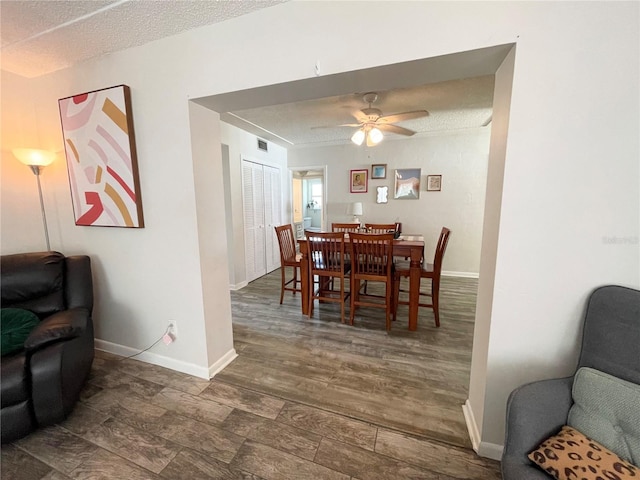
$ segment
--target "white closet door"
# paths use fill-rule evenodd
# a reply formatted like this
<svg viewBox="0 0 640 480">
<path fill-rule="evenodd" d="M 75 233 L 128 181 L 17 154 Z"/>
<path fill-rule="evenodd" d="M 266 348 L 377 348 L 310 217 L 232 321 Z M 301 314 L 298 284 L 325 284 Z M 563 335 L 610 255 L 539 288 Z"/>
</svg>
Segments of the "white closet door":
<svg viewBox="0 0 640 480">
<path fill-rule="evenodd" d="M 243 160 L 242 172 L 245 238 L 245 256 L 247 281 L 251 281 L 266 274 L 265 239 L 265 228 L 264 219 L 265 215 L 264 202 L 264 178 L 262 165 Z"/>
<path fill-rule="evenodd" d="M 280 169 L 264 165 L 264 194 L 265 216 L 265 244 L 266 266 L 267 272 L 271 272 L 280 266 L 280 259 L 279 248 L 275 231 L 275 226 L 282 225 L 281 204 L 281 192 Z"/>
</svg>

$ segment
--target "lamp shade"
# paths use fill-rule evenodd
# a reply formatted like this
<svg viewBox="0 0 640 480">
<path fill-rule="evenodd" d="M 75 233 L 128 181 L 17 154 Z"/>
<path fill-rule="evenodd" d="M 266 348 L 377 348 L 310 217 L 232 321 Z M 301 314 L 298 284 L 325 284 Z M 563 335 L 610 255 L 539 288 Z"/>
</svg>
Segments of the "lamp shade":
<svg viewBox="0 0 640 480">
<path fill-rule="evenodd" d="M 365 133 L 363 129 L 359 129 L 352 135 L 351 140 L 354 144 L 358 145 L 362 145 L 363 142 L 365 138 Z"/>
<path fill-rule="evenodd" d="M 373 144 L 376 144 L 383 140 L 383 135 L 381 131 L 377 128 L 374 127 L 368 132 L 369 138 Z"/>
<path fill-rule="evenodd" d="M 361 202 L 353 202 L 350 206 L 349 213 L 356 216 L 361 215 L 363 215 L 363 206 Z"/>
<path fill-rule="evenodd" d="M 48 166 L 53 162 L 56 156 L 56 153 L 51 151 L 25 148 L 17 148 L 12 150 L 13 153 L 18 160 L 22 163 L 29 166 Z"/>
</svg>

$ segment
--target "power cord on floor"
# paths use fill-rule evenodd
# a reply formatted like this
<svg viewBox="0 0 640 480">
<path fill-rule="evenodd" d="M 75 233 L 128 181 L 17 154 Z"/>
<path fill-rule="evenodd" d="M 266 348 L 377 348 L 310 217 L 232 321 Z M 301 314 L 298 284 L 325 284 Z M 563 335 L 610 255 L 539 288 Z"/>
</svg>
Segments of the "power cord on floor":
<svg viewBox="0 0 640 480">
<path fill-rule="evenodd" d="M 132 358 L 141 354 L 149 350 L 159 343 L 159 342 L 163 340 L 164 336 L 168 334 L 170 332 L 171 326 L 171 325 L 167 327 L 167 328 L 161 337 L 148 347 L 136 353 L 129 356 L 123 357 L 118 361 L 121 361 Z"/>
</svg>

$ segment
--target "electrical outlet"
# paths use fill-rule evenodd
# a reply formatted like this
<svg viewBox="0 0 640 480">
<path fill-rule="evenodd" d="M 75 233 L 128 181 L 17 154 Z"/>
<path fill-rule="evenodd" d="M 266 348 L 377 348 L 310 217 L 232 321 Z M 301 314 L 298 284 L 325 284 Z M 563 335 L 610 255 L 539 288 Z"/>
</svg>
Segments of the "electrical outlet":
<svg viewBox="0 0 640 480">
<path fill-rule="evenodd" d="M 167 329 L 167 333 L 171 334 L 173 336 L 174 340 L 177 339 L 178 331 L 177 327 L 177 323 L 175 321 L 171 321 Z"/>
</svg>

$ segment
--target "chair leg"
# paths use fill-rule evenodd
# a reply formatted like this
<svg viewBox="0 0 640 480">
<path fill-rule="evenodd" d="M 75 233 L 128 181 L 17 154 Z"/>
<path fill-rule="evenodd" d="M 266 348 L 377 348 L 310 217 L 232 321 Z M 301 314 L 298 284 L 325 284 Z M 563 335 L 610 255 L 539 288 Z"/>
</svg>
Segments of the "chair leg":
<svg viewBox="0 0 640 480">
<path fill-rule="evenodd" d="M 392 320 L 396 322 L 397 314 L 397 310 L 399 302 L 400 285 L 402 277 L 398 275 L 394 277 L 394 291 L 393 298 L 394 296 L 393 315 Z"/>
<path fill-rule="evenodd" d="M 343 278 L 340 283 L 341 306 L 341 323 L 345 324 L 345 302 L 344 295 L 345 283 Z"/>
<path fill-rule="evenodd" d="M 350 306 L 350 325 L 354 326 L 355 306 L 355 302 L 358 295 L 357 295 L 360 285 L 360 280 L 353 279 L 351 285 L 351 292 L 350 299 L 351 297 Z"/>
<path fill-rule="evenodd" d="M 283 264 L 281 267 L 281 287 L 280 304 L 284 303 L 283 302 L 284 293 L 285 285 L 285 268 L 286 268 Z"/>
<path fill-rule="evenodd" d="M 308 317 L 311 318 L 313 314 L 314 294 L 314 289 L 313 276 L 311 279 L 312 282 L 311 287 L 311 291 L 309 292 L 308 309 Z"/>
<path fill-rule="evenodd" d="M 293 294 L 295 297 L 298 280 L 298 276 L 297 274 L 298 272 L 298 268 L 297 266 L 293 266 Z"/>
<path fill-rule="evenodd" d="M 392 278 L 392 283 L 385 286 L 385 297 L 386 305 L 385 310 L 386 330 L 389 331 L 391 330 L 391 314 L 393 307 L 393 295 L 392 293 L 394 289 L 393 284 L 393 276 Z"/>
<path fill-rule="evenodd" d="M 434 311 L 435 323 L 436 327 L 440 327 L 439 308 L 439 283 L 432 279 L 432 302 Z"/>
</svg>

